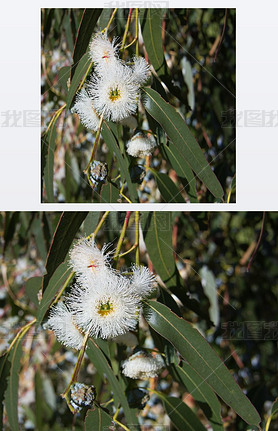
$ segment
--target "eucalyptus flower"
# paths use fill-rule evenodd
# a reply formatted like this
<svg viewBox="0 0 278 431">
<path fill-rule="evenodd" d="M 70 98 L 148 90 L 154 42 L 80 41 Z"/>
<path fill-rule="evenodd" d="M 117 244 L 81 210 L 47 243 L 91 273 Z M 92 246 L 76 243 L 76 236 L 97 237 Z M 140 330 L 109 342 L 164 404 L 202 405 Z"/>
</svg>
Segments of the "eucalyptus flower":
<svg viewBox="0 0 278 431">
<path fill-rule="evenodd" d="M 152 136 L 149 138 L 140 132 L 139 132 L 131 138 L 128 142 L 126 146 L 128 154 L 134 157 L 141 157 L 150 156 L 156 146 L 156 141 L 154 137 Z"/>
<path fill-rule="evenodd" d="M 145 380 L 151 378 L 157 377 L 159 373 L 164 366 L 164 364 L 161 356 L 157 355 L 154 357 L 151 355 L 149 355 L 142 351 L 139 351 L 131 356 L 124 362 L 122 367 L 124 375 L 130 378 L 134 379 L 138 379 Z"/>
</svg>

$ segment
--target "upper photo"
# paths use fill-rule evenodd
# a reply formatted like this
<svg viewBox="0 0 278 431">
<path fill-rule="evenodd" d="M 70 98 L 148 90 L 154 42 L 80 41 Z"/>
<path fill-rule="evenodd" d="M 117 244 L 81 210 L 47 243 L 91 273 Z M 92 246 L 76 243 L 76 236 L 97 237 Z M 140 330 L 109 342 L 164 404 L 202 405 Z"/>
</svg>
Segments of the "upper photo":
<svg viewBox="0 0 278 431">
<path fill-rule="evenodd" d="M 236 197 L 236 47 L 236 9 L 105 8 L 101 9 L 41 9 L 41 112 L 42 130 L 41 153 L 41 202 L 46 203 L 236 203 Z"/>
</svg>

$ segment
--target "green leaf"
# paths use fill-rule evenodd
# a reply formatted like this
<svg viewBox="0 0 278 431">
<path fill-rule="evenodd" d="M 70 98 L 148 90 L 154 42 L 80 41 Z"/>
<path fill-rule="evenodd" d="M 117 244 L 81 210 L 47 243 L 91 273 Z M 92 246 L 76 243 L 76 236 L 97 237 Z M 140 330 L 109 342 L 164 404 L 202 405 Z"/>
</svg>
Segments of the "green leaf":
<svg viewBox="0 0 278 431">
<path fill-rule="evenodd" d="M 184 81 L 188 89 L 187 100 L 188 98 L 188 104 L 193 112 L 195 105 L 194 85 L 193 78 L 193 74 L 191 65 L 189 61 L 185 56 L 181 60 L 180 64 L 181 64 Z"/>
<path fill-rule="evenodd" d="M 136 189 L 136 185 L 132 183 L 132 182 L 128 168 L 128 161 L 125 155 L 122 155 L 116 139 L 111 129 L 111 125 L 104 120 L 101 134 L 110 151 L 115 154 L 118 164 L 119 162 L 120 172 L 122 177 L 122 181 L 126 181 L 127 183 L 131 201 L 134 202 L 138 202 L 138 195 Z"/>
<path fill-rule="evenodd" d="M 56 129 L 56 124 L 59 117 L 57 117 L 53 122 L 46 136 L 42 138 L 43 146 L 42 153 L 45 154 L 45 158 L 44 179 L 45 183 L 46 197 L 49 203 L 54 202 L 53 185 L 53 181 L 54 159 L 55 146 L 56 134 L 57 134 Z"/>
<path fill-rule="evenodd" d="M 43 277 L 39 276 L 37 277 L 33 277 L 27 280 L 25 284 L 25 291 L 27 295 L 36 307 L 38 307 L 39 304 L 38 299 L 38 293 L 40 290 L 42 286 L 42 283 Z"/>
<path fill-rule="evenodd" d="M 10 362 L 8 359 L 8 354 L 6 354 L 0 357 L 0 379 L 1 383 L 0 388 L 0 426 L 2 430 L 3 428 L 3 410 L 4 406 L 3 405 L 4 395 L 7 387 L 8 379 L 8 378 L 10 374 Z"/>
<path fill-rule="evenodd" d="M 58 80 L 61 87 L 67 92 L 68 90 L 68 85 L 67 87 L 68 80 L 70 77 L 70 66 L 63 66 L 58 72 Z"/>
<path fill-rule="evenodd" d="M 66 109 L 70 109 L 73 99 L 80 84 L 83 79 L 88 74 L 92 63 L 88 53 L 85 53 L 78 63 L 74 75 L 71 79 L 71 82 L 69 90 L 67 96 L 67 101 Z"/>
<path fill-rule="evenodd" d="M 10 367 L 10 376 L 8 380 L 8 384 L 7 389 L 5 393 L 5 403 L 7 414 L 9 424 L 12 431 L 19 431 L 18 416 L 18 389 L 20 362 L 22 355 L 22 346 L 21 348 L 22 340 L 21 336 L 16 342 L 9 355 Z"/>
<path fill-rule="evenodd" d="M 66 256 L 74 238 L 86 216 L 87 216 L 88 212 L 63 212 L 61 216 L 58 224 L 56 228 L 48 254 L 47 260 L 45 265 L 47 273 L 44 277 L 43 282 L 43 292 L 47 286 L 49 281 L 57 267 L 63 262 Z"/>
<path fill-rule="evenodd" d="M 190 166 L 195 173 L 217 199 L 223 197 L 223 190 L 217 178 L 206 160 L 202 151 L 197 142 L 185 122 L 177 111 L 168 103 L 154 90 L 150 88 L 143 88 L 142 90 L 144 94 L 143 101 L 145 107 L 147 111 L 163 128 L 174 145 L 176 157 L 181 160 L 185 160 Z"/>
<path fill-rule="evenodd" d="M 198 375 L 188 363 L 182 362 L 181 366 L 172 366 L 171 369 L 177 381 L 179 381 L 185 386 L 188 391 L 193 397 L 203 411 L 207 418 L 209 420 L 214 431 L 223 431 L 223 425 L 221 417 L 221 405 L 218 399 L 213 391 L 209 385 L 205 382 L 203 378 Z"/>
<path fill-rule="evenodd" d="M 17 226 L 20 222 L 20 212 L 16 211 L 18 212 L 6 212 L 5 216 L 4 231 L 4 254 L 9 244 L 12 240 L 16 231 Z"/>
<path fill-rule="evenodd" d="M 63 22 L 64 27 L 65 31 L 66 38 L 68 46 L 68 48 L 72 53 L 74 45 L 73 44 L 73 38 L 71 25 L 70 16 L 68 12 L 69 11 L 66 11 Z"/>
<path fill-rule="evenodd" d="M 102 431 L 109 428 L 112 424 L 112 420 L 108 413 L 106 413 L 103 409 L 99 408 L 95 408 L 95 410 L 89 410 L 86 416 L 85 423 L 85 431 Z"/>
<path fill-rule="evenodd" d="M 88 236 L 94 232 L 98 224 L 100 216 L 100 212 L 98 211 L 99 212 L 93 211 L 95 212 L 89 212 L 84 221 L 84 236 Z"/>
<path fill-rule="evenodd" d="M 38 308 L 37 317 L 37 327 L 41 323 L 51 303 L 58 293 L 60 289 L 66 281 L 72 274 L 72 269 L 68 267 L 68 262 L 64 262 L 57 268 L 50 279 L 48 284 L 43 294 L 43 296 Z"/>
<path fill-rule="evenodd" d="M 109 182 L 108 183 L 102 186 L 100 196 L 100 202 L 107 203 L 117 203 L 119 198 L 120 197 L 118 188 L 113 184 L 114 183 Z"/>
<path fill-rule="evenodd" d="M 214 324 L 216 328 L 217 327 L 219 323 L 220 318 L 219 314 L 218 295 L 216 281 L 213 273 L 209 270 L 207 266 L 203 266 L 200 271 L 201 280 L 205 295 L 207 296 L 210 302 L 209 314 L 211 320 Z"/>
<path fill-rule="evenodd" d="M 206 429 L 202 424 L 194 413 L 181 399 L 174 397 L 167 396 L 159 392 L 154 392 L 162 399 L 166 412 L 170 418 L 175 427 L 180 431 L 205 431 Z"/>
<path fill-rule="evenodd" d="M 156 271 L 167 286 L 171 286 L 175 282 L 176 276 L 176 268 L 172 246 L 172 218 L 170 212 L 143 212 L 141 218 L 141 224 L 148 253 Z"/>
<path fill-rule="evenodd" d="M 86 51 L 98 19 L 103 9 L 93 8 L 89 9 L 84 9 L 84 10 L 79 26 L 77 36 L 75 43 L 73 54 L 73 61 L 74 63 L 72 67 L 71 74 L 71 80 L 78 69 L 76 66 L 84 55 Z"/>
<path fill-rule="evenodd" d="M 105 356 L 93 339 L 88 340 L 88 344 L 86 352 L 90 360 L 95 366 L 99 373 L 106 375 L 109 382 L 113 391 L 113 395 L 115 402 L 115 406 L 119 402 L 124 411 L 125 417 L 130 429 L 135 430 L 140 429 L 138 425 L 138 421 L 134 413 L 130 408 L 128 404 L 127 399 L 122 387 L 119 382 L 107 360 Z"/>
<path fill-rule="evenodd" d="M 42 383 L 41 370 L 37 371 L 36 370 L 35 377 L 35 419 L 36 429 L 40 431 L 43 427 L 43 407 L 44 407 L 43 403 L 44 399 L 43 392 Z"/>
<path fill-rule="evenodd" d="M 272 416 L 278 413 L 278 398 L 276 398 L 272 405 L 271 414 Z"/>
<path fill-rule="evenodd" d="M 223 400 L 227 404 L 234 409 L 237 414 L 242 417 L 243 420 L 252 425 L 258 425 L 260 421 L 260 416 L 250 401 L 243 393 L 222 361 L 208 343 L 196 329 L 188 322 L 180 318 L 170 311 L 170 309 L 164 305 L 153 301 L 144 301 L 144 315 L 147 321 L 152 328 L 161 335 L 170 341 L 195 370 L 214 390 Z"/>
<path fill-rule="evenodd" d="M 158 75 L 165 73 L 166 69 L 166 63 L 164 57 L 163 47 L 162 42 L 162 21 L 164 10 L 155 8 L 149 8 L 147 9 L 140 9 L 140 20 L 143 38 L 145 47 L 149 58 L 151 63 Z"/>
<path fill-rule="evenodd" d="M 177 156 L 173 142 L 169 141 L 166 145 L 160 145 L 160 150 L 165 158 L 168 159 L 172 167 L 181 180 L 185 190 L 189 198 L 191 203 L 198 203 L 198 200 L 196 190 L 196 178 L 186 160 L 181 158 Z"/>
<path fill-rule="evenodd" d="M 149 169 L 152 173 L 156 179 L 157 185 L 163 199 L 166 203 L 185 203 L 185 201 L 176 185 L 175 184 L 167 174 L 163 173 L 156 172 L 154 169 L 150 168 Z"/>
<path fill-rule="evenodd" d="M 43 30 L 44 28 L 43 35 L 43 44 L 44 44 L 51 29 L 52 25 L 52 21 L 54 17 L 54 15 L 55 9 L 53 8 L 51 9 L 44 9 L 44 21 Z"/>
<path fill-rule="evenodd" d="M 113 9 L 109 8 L 104 8 L 101 13 L 99 20 L 99 28 L 100 30 L 104 30 L 104 29 L 107 25 L 111 16 L 112 12 Z"/>
</svg>

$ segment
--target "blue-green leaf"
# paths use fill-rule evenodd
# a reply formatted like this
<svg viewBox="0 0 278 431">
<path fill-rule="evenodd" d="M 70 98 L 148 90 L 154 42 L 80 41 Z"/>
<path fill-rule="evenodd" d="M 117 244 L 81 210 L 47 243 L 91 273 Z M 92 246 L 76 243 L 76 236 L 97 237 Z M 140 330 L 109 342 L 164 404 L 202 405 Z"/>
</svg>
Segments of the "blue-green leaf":
<svg viewBox="0 0 278 431">
<path fill-rule="evenodd" d="M 195 370 L 231 408 L 232 407 L 239 416 L 250 425 L 258 425 L 261 419 L 255 408 L 239 387 L 228 370 L 225 365 L 210 346 L 208 342 L 204 339 L 198 330 L 194 328 L 190 323 L 180 318 L 170 311 L 170 309 L 164 305 L 153 301 L 144 301 L 144 315 L 147 321 L 152 328 L 161 335 L 170 341 Z"/>
<path fill-rule="evenodd" d="M 143 103 L 148 113 L 160 124 L 167 134 L 174 145 L 176 157 L 187 162 L 195 173 L 215 197 L 220 198 L 223 196 L 223 190 L 218 180 L 204 156 L 204 155 L 195 138 L 191 133 L 185 122 L 177 111 L 168 103 L 154 90 L 150 88 L 145 88 L 141 90 L 144 92 Z"/>
</svg>

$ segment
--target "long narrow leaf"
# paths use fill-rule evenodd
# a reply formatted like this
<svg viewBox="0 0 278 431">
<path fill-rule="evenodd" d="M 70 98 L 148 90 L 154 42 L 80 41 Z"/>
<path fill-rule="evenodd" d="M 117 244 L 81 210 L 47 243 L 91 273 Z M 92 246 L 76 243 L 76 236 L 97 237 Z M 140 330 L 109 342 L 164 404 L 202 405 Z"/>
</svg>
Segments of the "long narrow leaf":
<svg viewBox="0 0 278 431">
<path fill-rule="evenodd" d="M 223 190 L 217 178 L 205 158 L 203 153 L 196 140 L 189 130 L 189 129 L 185 122 L 177 111 L 168 103 L 154 90 L 150 88 L 144 88 L 143 91 L 144 95 L 143 100 L 144 105 L 147 111 L 163 128 L 173 143 L 174 144 L 177 157 L 185 159 L 195 173 L 211 192 L 215 197 L 220 198 L 223 196 Z"/>
<path fill-rule="evenodd" d="M 221 418 L 221 406 L 219 401 L 215 394 L 211 388 L 193 369 L 188 363 L 182 362 L 181 366 L 172 366 L 171 369 L 176 379 L 182 383 L 198 403 L 200 407 L 203 411 L 207 418 L 210 422 L 212 426 L 214 431 L 223 431 L 223 424 Z"/>
<path fill-rule="evenodd" d="M 125 417 L 130 429 L 134 431 L 139 429 L 138 422 L 136 417 L 130 408 L 127 401 L 125 393 L 124 394 L 123 389 L 108 362 L 104 354 L 93 340 L 89 340 L 88 345 L 86 352 L 89 358 L 96 368 L 101 374 L 105 374 L 112 388 L 113 392 L 113 396 L 116 404 L 120 403 L 124 411 Z"/>
<path fill-rule="evenodd" d="M 104 121 L 102 131 L 102 135 L 104 140 L 112 153 L 115 153 L 116 158 L 118 163 L 119 163 L 122 180 L 127 182 L 128 188 L 132 202 L 138 202 L 138 197 L 135 184 L 132 183 L 130 175 L 128 168 L 128 163 L 127 158 L 123 156 L 118 145 L 115 137 L 113 133 L 109 124 Z"/>
<path fill-rule="evenodd" d="M 73 58 L 74 64 L 71 70 L 71 77 L 72 79 L 75 73 L 76 66 L 86 51 L 98 19 L 103 9 L 93 8 L 89 9 L 84 9 L 84 10 L 78 30 L 77 37 L 75 43 L 73 54 Z"/>
<path fill-rule="evenodd" d="M 112 420 L 108 413 L 107 413 L 103 410 L 100 408 L 95 408 L 95 410 L 89 410 L 86 416 L 85 423 L 85 431 L 101 431 L 106 430 L 108 431 L 109 427 L 112 426 Z"/>
<path fill-rule="evenodd" d="M 60 289 L 72 272 L 71 268 L 68 267 L 68 263 L 64 262 L 56 269 L 54 273 L 50 279 L 46 289 L 45 290 L 41 301 L 38 308 L 37 317 L 37 327 L 41 323 L 47 310 L 51 303 L 58 293 Z"/>
<path fill-rule="evenodd" d="M 260 421 L 260 416 L 250 401 L 241 390 L 224 364 L 200 333 L 188 322 L 180 318 L 170 311 L 170 309 L 164 305 L 153 301 L 145 301 L 144 308 L 144 316 L 152 328 L 161 335 L 170 341 L 195 370 L 214 390 L 228 405 L 232 407 L 243 420 L 252 425 L 258 425 Z"/>
<path fill-rule="evenodd" d="M 157 395 L 162 399 L 166 412 L 170 418 L 172 422 L 179 431 L 205 431 L 206 429 L 202 424 L 194 413 L 183 401 L 178 398 L 167 396 L 162 393 L 158 392 L 157 391 Z"/>
<path fill-rule="evenodd" d="M 57 225 L 47 257 L 46 265 L 45 265 L 47 273 L 44 277 L 43 282 L 43 292 L 47 286 L 49 281 L 57 267 L 63 262 L 66 256 L 74 238 L 82 223 L 85 219 L 88 213 L 89 212 L 63 212 Z"/>
</svg>

